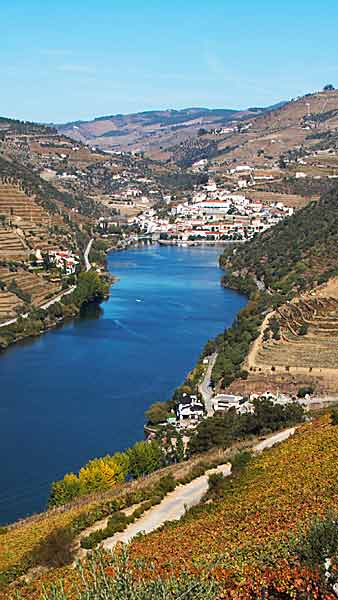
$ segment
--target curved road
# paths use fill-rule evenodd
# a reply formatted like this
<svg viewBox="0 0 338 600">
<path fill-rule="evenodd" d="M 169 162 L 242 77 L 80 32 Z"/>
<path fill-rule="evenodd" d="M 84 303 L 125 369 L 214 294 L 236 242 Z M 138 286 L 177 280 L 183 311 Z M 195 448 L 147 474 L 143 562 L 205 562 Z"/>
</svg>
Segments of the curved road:
<svg viewBox="0 0 338 600">
<path fill-rule="evenodd" d="M 86 271 L 89 271 L 91 268 L 91 264 L 89 261 L 89 255 L 94 239 L 92 238 L 88 243 L 88 244 L 85 250 L 84 255 L 85 267 Z"/>
<path fill-rule="evenodd" d="M 168 494 L 160 504 L 153 507 L 134 523 L 130 524 L 123 532 L 118 533 L 104 541 L 102 545 L 106 549 L 111 549 L 119 542 L 127 543 L 139 533 L 148 533 L 160 527 L 167 521 L 174 521 L 180 519 L 184 514 L 186 509 L 198 504 L 208 489 L 208 477 L 211 473 L 220 472 L 225 476 L 231 475 L 231 465 L 228 463 L 208 471 L 202 476 L 194 480 L 187 485 L 179 486 L 172 492 Z M 263 450 L 283 441 L 295 433 L 295 428 L 291 428 L 275 434 L 257 444 L 252 450 L 256 453 L 261 453 Z"/>
</svg>

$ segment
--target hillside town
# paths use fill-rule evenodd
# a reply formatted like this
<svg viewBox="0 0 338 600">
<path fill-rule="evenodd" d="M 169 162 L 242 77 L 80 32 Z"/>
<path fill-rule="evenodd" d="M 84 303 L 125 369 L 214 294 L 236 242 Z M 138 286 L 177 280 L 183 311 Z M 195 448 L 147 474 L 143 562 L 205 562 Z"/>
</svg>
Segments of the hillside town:
<svg viewBox="0 0 338 600">
<path fill-rule="evenodd" d="M 142 232 L 159 236 L 159 244 L 169 244 L 174 243 L 191 245 L 214 242 L 243 242 L 262 232 L 276 224 L 286 217 L 293 215 L 293 208 L 284 206 L 282 202 L 268 203 L 257 199 L 253 200 L 238 192 L 233 193 L 226 188 L 209 179 L 208 183 L 196 189 L 191 199 L 180 203 L 169 203 L 165 217 L 154 208 L 148 209 L 133 219 L 133 224 L 137 225 Z"/>
</svg>

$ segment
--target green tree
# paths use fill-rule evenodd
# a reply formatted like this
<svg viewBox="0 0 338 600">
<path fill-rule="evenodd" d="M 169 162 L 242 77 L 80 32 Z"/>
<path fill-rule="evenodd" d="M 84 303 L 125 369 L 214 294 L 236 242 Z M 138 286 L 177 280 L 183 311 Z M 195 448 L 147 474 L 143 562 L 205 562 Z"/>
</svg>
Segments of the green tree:
<svg viewBox="0 0 338 600">
<path fill-rule="evenodd" d="M 149 424 L 151 425 L 155 425 L 166 421 L 167 416 L 168 412 L 168 407 L 166 403 L 162 402 L 158 402 L 153 404 L 145 411 L 145 415 Z"/>
<path fill-rule="evenodd" d="M 184 460 L 185 456 L 185 450 L 184 445 L 183 438 L 180 432 L 178 432 L 176 438 L 176 453 L 177 461 L 180 462 Z"/>
<path fill-rule="evenodd" d="M 298 335 L 305 336 L 308 332 L 308 324 L 304 323 L 300 326 L 298 333 L 300 334 Z"/>
<path fill-rule="evenodd" d="M 155 439 L 149 442 L 143 441 L 138 442 L 131 448 L 126 451 L 129 462 L 129 474 L 133 479 L 150 473 L 160 468 L 164 463 L 164 457 L 162 449 L 158 442 Z"/>
</svg>

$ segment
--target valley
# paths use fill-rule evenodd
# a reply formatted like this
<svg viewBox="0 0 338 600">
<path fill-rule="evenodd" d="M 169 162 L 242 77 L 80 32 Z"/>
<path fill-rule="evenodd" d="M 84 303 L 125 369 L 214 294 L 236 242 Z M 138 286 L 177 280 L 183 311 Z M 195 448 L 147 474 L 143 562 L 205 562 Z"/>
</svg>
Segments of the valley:
<svg viewBox="0 0 338 600">
<path fill-rule="evenodd" d="M 0 122 L 0 347 L 48 332 L 41 340 L 24 342 L 0 355 L 0 370 L 7 400 L 2 436 L 3 454 L 8 454 L 12 439 L 20 437 L 15 412 L 19 406 L 23 419 L 31 423 L 32 438 L 24 437 L 40 468 L 28 485 L 29 466 L 20 452 L 3 475 L 6 494 L 0 497 L 3 524 L 45 508 L 49 489 L 48 510 L 0 529 L 4 544 L 0 559 L 0 596 L 20 590 L 24 598 L 38 599 L 42 584 L 49 586 L 62 575 L 71 591 L 80 585 L 76 573 L 68 565 L 74 560 L 74 540 L 88 551 L 107 538 L 127 540 L 129 528 L 138 532 L 158 512 L 160 529 L 129 542 L 130 561 L 146 558 L 145 574 L 174 576 L 182 560 L 189 575 L 204 579 L 205 564 L 228 595 L 250 600 L 265 580 L 272 595 L 289 584 L 298 591 L 327 585 L 311 569 L 298 581 L 304 565 L 287 532 L 297 530 L 298 542 L 311 530 L 313 519 L 322 518 L 337 506 L 332 488 L 336 442 L 335 409 L 338 383 L 337 184 L 336 136 L 338 129 L 338 93 L 329 89 L 270 108 L 237 111 L 194 109 L 112 117 L 57 128 L 1 118 Z M 186 512 L 164 500 L 166 493 L 185 499 L 185 485 L 199 486 L 199 477 L 205 477 L 199 504 Z M 291 427 L 294 437 L 259 457 L 250 456 L 254 444 L 263 448 L 270 433 L 280 441 Z M 51 380 L 55 382 L 52 402 L 46 411 L 45 392 Z M 283 488 L 276 492 L 286 464 L 293 466 Z M 228 460 L 234 461 L 232 476 L 223 482 L 222 473 Z M 321 506 L 309 482 L 320 480 Z M 40 365 L 40 378 L 32 381 L 32 363 Z M 34 422 L 44 423 L 35 446 Z M 146 412 L 146 441 L 136 442 L 141 436 Z M 250 590 L 246 596 L 238 583 L 240 576 Z M 172 514 L 183 517 L 176 523 L 166 524 Z M 111 556 L 101 555 L 110 570 Z M 209 468 L 219 468 L 207 480 Z M 22 406 L 22 384 L 27 392 Z M 168 547 L 172 556 L 163 560 Z M 258 496 L 257 489 L 270 490 Z"/>
</svg>

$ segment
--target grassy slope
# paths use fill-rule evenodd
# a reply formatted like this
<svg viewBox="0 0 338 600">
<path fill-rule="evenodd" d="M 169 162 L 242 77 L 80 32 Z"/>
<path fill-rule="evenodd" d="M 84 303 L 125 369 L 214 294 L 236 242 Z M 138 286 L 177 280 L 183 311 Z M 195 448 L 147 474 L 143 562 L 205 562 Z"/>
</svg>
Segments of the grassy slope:
<svg viewBox="0 0 338 600">
<path fill-rule="evenodd" d="M 155 564 L 155 571 L 150 570 L 146 565 L 144 572 L 145 576 L 179 574 L 184 570 L 197 574 L 203 574 L 213 566 L 211 574 L 223 583 L 225 598 L 250 598 L 256 587 L 277 577 L 280 589 L 291 590 L 316 577 L 303 572 L 292 557 L 290 537 L 299 530 L 305 530 L 315 515 L 323 515 L 330 508 L 337 508 L 338 502 L 336 482 L 338 453 L 338 427 L 330 424 L 328 416 L 324 417 L 301 428 L 292 439 L 268 451 L 250 463 L 247 469 L 228 485 L 226 495 L 221 501 L 193 509 L 181 522 L 169 524 L 159 531 L 134 541 L 131 545 L 131 557 L 145 559 L 145 565 Z M 33 600 L 40 598 L 41 586 L 49 584 L 58 575 L 54 572 L 43 576 L 32 584 L 21 588 L 23 598 Z M 73 569 L 66 569 L 62 572 L 70 598 L 77 598 L 75 591 L 80 584 L 78 576 Z"/>
</svg>

